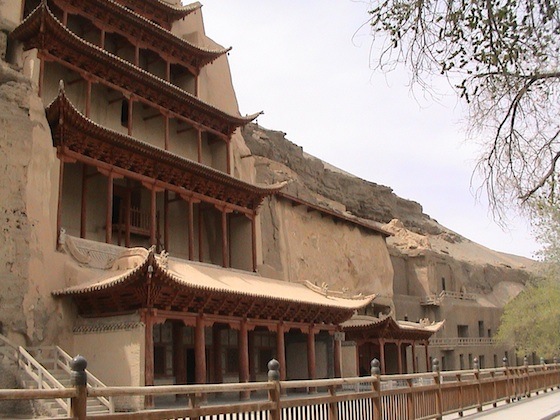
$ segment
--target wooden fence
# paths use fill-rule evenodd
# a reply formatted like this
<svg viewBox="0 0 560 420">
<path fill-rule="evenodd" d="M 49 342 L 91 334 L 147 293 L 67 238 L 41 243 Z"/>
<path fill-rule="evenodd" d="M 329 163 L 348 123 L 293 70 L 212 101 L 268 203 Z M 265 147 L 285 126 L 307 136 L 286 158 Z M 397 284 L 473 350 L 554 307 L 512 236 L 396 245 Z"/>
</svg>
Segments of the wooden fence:
<svg viewBox="0 0 560 420">
<path fill-rule="evenodd" d="M 269 381 L 237 384 L 183 385 L 168 386 L 91 388 L 86 386 L 85 360 L 78 355 L 73 362 L 71 375 L 73 387 L 62 390 L 0 390 L 0 400 L 71 398 L 71 418 L 80 419 L 93 418 L 102 420 L 131 418 L 138 419 L 247 420 L 293 420 L 297 419 L 322 420 L 377 420 L 424 419 L 441 418 L 444 414 L 461 413 L 468 408 L 482 410 L 483 406 L 504 401 L 509 403 L 535 393 L 544 392 L 560 386 L 560 363 L 515 367 L 507 367 L 479 370 L 476 365 L 474 370 L 439 372 L 439 363 L 434 359 L 434 371 L 427 373 L 396 375 L 379 375 L 379 361 L 372 361 L 372 375 L 365 377 L 286 381 L 279 381 L 279 364 L 273 359 L 269 364 Z M 185 397 L 182 404 L 170 408 L 87 416 L 86 411 L 87 398 L 144 397 L 148 401 L 165 395 L 180 395 Z M 223 395 L 234 393 L 242 397 L 231 400 L 224 399 Z M 242 399 L 252 394 L 250 399 Z"/>
</svg>

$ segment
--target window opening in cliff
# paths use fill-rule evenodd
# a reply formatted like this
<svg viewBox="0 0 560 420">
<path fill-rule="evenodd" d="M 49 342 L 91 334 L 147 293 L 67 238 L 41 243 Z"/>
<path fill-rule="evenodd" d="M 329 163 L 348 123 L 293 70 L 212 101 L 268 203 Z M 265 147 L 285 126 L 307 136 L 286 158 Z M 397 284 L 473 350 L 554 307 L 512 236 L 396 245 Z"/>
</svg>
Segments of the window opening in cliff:
<svg viewBox="0 0 560 420">
<path fill-rule="evenodd" d="M 458 337 L 463 338 L 469 337 L 468 329 L 468 325 L 457 325 L 457 333 Z"/>
<path fill-rule="evenodd" d="M 479 320 L 478 323 L 478 329 L 479 337 L 484 337 L 485 328 L 484 327 L 484 322 L 483 320 Z"/>
<path fill-rule="evenodd" d="M 442 284 L 442 291 L 445 291 L 446 289 L 446 281 L 444 277 L 441 278 Z"/>
<path fill-rule="evenodd" d="M 459 356 L 459 360 L 460 370 L 464 370 L 465 369 L 464 358 L 464 354 L 460 354 Z"/>
</svg>

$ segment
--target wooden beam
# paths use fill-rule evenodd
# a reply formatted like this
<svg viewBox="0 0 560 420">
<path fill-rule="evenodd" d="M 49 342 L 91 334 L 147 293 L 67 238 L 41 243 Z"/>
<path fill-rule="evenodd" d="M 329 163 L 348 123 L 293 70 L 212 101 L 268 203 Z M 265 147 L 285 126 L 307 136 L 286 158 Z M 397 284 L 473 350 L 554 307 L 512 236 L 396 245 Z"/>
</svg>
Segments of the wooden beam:
<svg viewBox="0 0 560 420">
<path fill-rule="evenodd" d="M 280 380 L 286 380 L 286 376 L 287 368 L 286 364 L 285 343 L 285 329 L 284 324 L 281 322 L 277 324 L 276 345 L 276 356 L 280 365 Z"/>
<path fill-rule="evenodd" d="M 205 327 L 203 315 L 201 314 L 197 316 L 196 321 L 194 342 L 195 348 L 195 358 L 196 362 L 195 371 L 195 380 L 197 384 L 206 384 L 206 356 L 205 347 L 206 349 L 205 340 Z"/>
</svg>

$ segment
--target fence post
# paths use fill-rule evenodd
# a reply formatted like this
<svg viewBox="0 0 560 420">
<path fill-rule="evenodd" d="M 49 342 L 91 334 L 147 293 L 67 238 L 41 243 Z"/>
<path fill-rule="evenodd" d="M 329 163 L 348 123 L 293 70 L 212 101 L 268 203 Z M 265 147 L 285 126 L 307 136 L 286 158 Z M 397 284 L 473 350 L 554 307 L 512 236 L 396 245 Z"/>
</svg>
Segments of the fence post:
<svg viewBox="0 0 560 420">
<path fill-rule="evenodd" d="M 70 416 L 80 420 L 85 420 L 87 415 L 87 374 L 85 370 L 87 366 L 87 361 L 82 355 L 78 355 L 71 361 L 71 384 L 76 388 L 77 396 L 71 399 L 71 403 Z"/>
<path fill-rule="evenodd" d="M 373 400 L 373 416 L 374 420 L 381 420 L 382 418 L 381 396 L 380 367 L 380 363 L 378 359 L 374 358 L 370 363 L 371 369 L 371 376 L 373 377 L 372 388 L 375 393 Z"/>
<path fill-rule="evenodd" d="M 525 396 L 528 398 L 532 397 L 531 396 L 530 386 L 529 377 L 529 372 L 528 357 L 524 355 L 524 360 L 525 380 Z"/>
<path fill-rule="evenodd" d="M 274 383 L 274 388 L 269 390 L 269 401 L 274 402 L 274 408 L 270 410 L 269 420 L 281 420 L 280 393 L 280 370 L 279 372 L 280 364 L 276 359 L 273 359 L 268 362 L 268 381 Z"/>
<path fill-rule="evenodd" d="M 479 368 L 479 359 L 475 357 L 473 360 L 474 375 L 477 382 L 477 412 L 481 412 L 482 410 L 482 391 Z"/>
<path fill-rule="evenodd" d="M 440 368 L 439 360 L 435 357 L 432 362 L 432 370 L 434 374 L 435 372 L 434 379 L 435 383 L 437 387 L 436 398 L 436 407 L 438 416 L 436 418 L 439 420 L 441 420 L 443 415 L 443 403 L 441 383 Z"/>
<path fill-rule="evenodd" d="M 504 369 L 504 373 L 506 376 L 506 392 L 507 396 L 506 399 L 506 403 L 511 403 L 511 391 L 510 380 L 509 375 L 510 377 L 508 365 L 508 360 L 505 356 L 504 358 L 503 356 L 502 363 Z"/>
<path fill-rule="evenodd" d="M 557 381 L 556 386 L 556 388 L 560 388 L 560 372 L 558 364 L 558 359 L 559 358 L 555 357 L 553 359 L 554 367 L 555 371 L 556 370 L 558 376 L 556 380 Z"/>
</svg>

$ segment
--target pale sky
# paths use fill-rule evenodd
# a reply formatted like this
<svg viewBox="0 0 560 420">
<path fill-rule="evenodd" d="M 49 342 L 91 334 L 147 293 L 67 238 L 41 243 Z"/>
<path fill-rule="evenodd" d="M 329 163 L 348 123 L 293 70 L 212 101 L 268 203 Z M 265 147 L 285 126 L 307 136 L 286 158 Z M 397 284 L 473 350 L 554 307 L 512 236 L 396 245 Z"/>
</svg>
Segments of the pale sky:
<svg viewBox="0 0 560 420">
<path fill-rule="evenodd" d="M 212 39 L 226 47 L 233 46 L 229 59 L 233 81 L 242 115 L 263 110 L 265 114 L 258 118 L 258 123 L 265 128 L 286 132 L 289 140 L 303 147 L 306 152 L 359 177 L 392 188 L 397 195 L 420 203 L 426 213 L 445 226 L 476 242 L 496 250 L 532 257 L 538 246 L 532 238 L 527 223 L 517 217 L 510 221 L 509 231 L 505 232 L 493 222 L 485 204 L 476 201 L 473 190 L 480 185 L 475 180 L 471 188 L 471 177 L 477 154 L 476 146 L 465 141 L 462 105 L 443 81 L 439 90 L 448 93 L 437 102 L 417 90 L 412 95 L 405 70 L 387 75 L 371 70 L 371 37 L 366 24 L 368 2 L 347 0 L 201 0 L 206 32 Z"/>
</svg>

